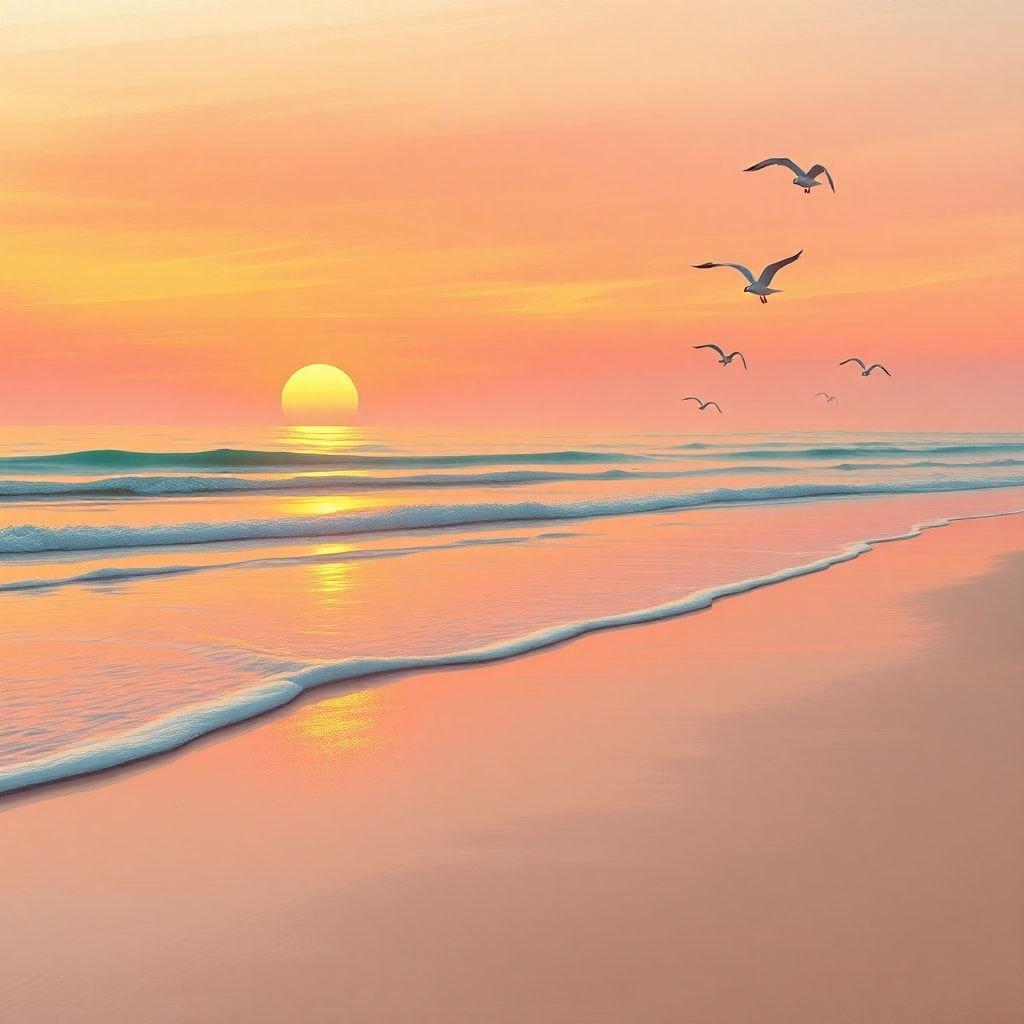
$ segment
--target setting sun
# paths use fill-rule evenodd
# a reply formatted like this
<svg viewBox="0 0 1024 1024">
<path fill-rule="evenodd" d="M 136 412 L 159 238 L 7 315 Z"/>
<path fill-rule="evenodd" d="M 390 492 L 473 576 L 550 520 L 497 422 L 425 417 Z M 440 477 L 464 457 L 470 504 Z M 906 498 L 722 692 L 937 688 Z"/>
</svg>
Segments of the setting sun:
<svg viewBox="0 0 1024 1024">
<path fill-rule="evenodd" d="M 355 384 L 345 372 L 334 366 L 326 364 L 312 364 L 303 367 L 293 373 L 282 388 L 281 407 L 286 418 L 293 424 L 312 425 L 329 425 L 348 423 L 354 416 L 358 407 L 358 394 Z"/>
</svg>

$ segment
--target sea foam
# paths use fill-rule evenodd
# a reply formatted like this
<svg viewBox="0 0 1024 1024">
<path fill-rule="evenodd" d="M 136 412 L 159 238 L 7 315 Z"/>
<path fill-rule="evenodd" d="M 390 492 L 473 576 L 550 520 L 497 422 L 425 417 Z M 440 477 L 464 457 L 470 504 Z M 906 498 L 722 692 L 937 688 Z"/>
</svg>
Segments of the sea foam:
<svg viewBox="0 0 1024 1024">
<path fill-rule="evenodd" d="M 31 554 L 49 552 L 78 552 L 119 548 L 136 548 L 355 535 L 407 530 L 421 530 L 492 524 L 516 524 L 534 521 L 588 519 L 690 509 L 714 505 L 852 496 L 935 493 L 1024 486 L 1024 473 L 1013 476 L 944 478 L 913 481 L 881 481 L 857 483 L 800 483 L 745 487 L 723 487 L 687 493 L 551 503 L 535 501 L 416 505 L 333 514 L 212 523 L 47 527 L 21 524 L 0 529 L 0 554 Z"/>
</svg>

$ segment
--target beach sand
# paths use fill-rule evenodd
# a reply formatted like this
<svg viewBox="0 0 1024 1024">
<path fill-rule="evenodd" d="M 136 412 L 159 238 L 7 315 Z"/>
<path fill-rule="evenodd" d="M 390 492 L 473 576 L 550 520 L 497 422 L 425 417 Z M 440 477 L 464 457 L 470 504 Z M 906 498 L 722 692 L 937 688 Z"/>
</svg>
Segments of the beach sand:
<svg viewBox="0 0 1024 1024">
<path fill-rule="evenodd" d="M 709 611 L 646 626 L 608 631 L 528 657 L 483 667 L 399 676 L 358 692 L 321 690 L 287 710 L 141 766 L 0 801 L 0 1020 L 7 1022 L 559 1022 L 704 1022 L 715 1024 L 1008 1024 L 1024 1019 L 1024 683 L 1024 516 L 958 524 L 876 550 L 849 564 L 720 603 Z"/>
</svg>

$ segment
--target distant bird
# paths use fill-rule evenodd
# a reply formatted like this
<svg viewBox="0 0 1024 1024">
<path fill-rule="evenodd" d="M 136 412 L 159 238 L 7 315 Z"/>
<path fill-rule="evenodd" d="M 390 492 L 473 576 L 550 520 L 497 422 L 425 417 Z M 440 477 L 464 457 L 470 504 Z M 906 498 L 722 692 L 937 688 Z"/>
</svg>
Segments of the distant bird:
<svg viewBox="0 0 1024 1024">
<path fill-rule="evenodd" d="M 886 367 L 879 363 L 875 363 L 870 366 L 865 366 L 865 364 L 859 357 L 852 357 L 839 363 L 840 366 L 850 363 L 857 363 L 861 368 L 861 375 L 866 378 L 871 374 L 873 370 L 878 369 L 882 370 L 887 376 L 893 376 Z"/>
<path fill-rule="evenodd" d="M 717 402 L 711 401 L 705 402 L 693 396 L 689 396 L 682 399 L 683 402 L 692 400 L 698 403 L 699 411 L 704 411 L 710 406 L 714 406 L 719 413 L 723 413 Z"/>
<path fill-rule="evenodd" d="M 707 349 L 714 350 L 720 357 L 718 361 L 724 366 L 729 365 L 737 356 L 742 361 L 745 371 L 748 367 L 744 355 L 738 350 L 727 354 L 718 345 L 712 344 L 693 345 L 694 350 Z"/>
<path fill-rule="evenodd" d="M 796 176 L 793 180 L 793 184 L 803 188 L 804 192 L 809 194 L 812 188 L 822 184 L 817 179 L 821 174 L 825 175 L 834 194 L 835 192 L 835 185 L 830 173 L 823 164 L 814 164 L 809 170 L 805 171 L 791 159 L 784 157 L 771 157 L 743 170 L 747 172 L 757 171 L 775 165 L 786 167 L 794 172 Z"/>
<path fill-rule="evenodd" d="M 762 271 L 759 277 L 755 278 L 752 272 L 746 266 L 729 262 L 709 262 L 698 265 L 694 265 L 696 269 L 706 269 L 720 267 L 729 267 L 739 271 L 750 283 L 744 288 L 744 292 L 757 295 L 762 303 L 767 303 L 767 296 L 781 291 L 768 286 L 778 271 L 784 267 L 796 261 L 802 254 L 802 250 L 797 254 L 769 265 Z"/>
<path fill-rule="evenodd" d="M 832 395 L 822 392 L 818 392 L 820 393 L 816 393 L 815 397 L 824 397 L 826 400 L 826 404 L 830 404 L 833 403 L 838 404 L 838 400 L 836 395 Z"/>
</svg>

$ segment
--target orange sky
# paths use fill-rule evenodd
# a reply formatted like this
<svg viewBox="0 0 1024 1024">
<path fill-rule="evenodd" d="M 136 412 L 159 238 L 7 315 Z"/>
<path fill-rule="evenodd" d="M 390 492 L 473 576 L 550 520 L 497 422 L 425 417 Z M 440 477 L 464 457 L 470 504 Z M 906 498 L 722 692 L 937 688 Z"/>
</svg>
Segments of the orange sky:
<svg viewBox="0 0 1024 1024">
<path fill-rule="evenodd" d="M 0 200 L 5 228 L 0 273 L 0 422 L 278 422 L 280 384 L 303 362 L 336 363 L 360 385 L 362 424 L 670 429 L 708 423 L 677 403 L 683 393 L 717 398 L 728 411 L 721 428 L 1024 429 L 1024 362 L 1020 286 L 1024 262 L 1024 82 L 1018 48 L 1024 24 L 1017 2 L 857 2 L 786 0 L 736 6 L 647 0 L 176 0 L 4 0 L 0 38 Z M 785 291 L 762 307 L 732 271 L 689 269 L 709 258 L 764 264 L 803 248 L 806 255 L 774 282 Z M 743 166 L 779 153 L 830 165 L 839 191 L 803 195 L 780 168 L 744 176 Z M 746 351 L 752 372 L 721 368 L 689 345 L 711 341 Z M 853 353 L 888 363 L 895 378 L 863 380 L 834 362 Z M 843 405 L 826 413 L 808 398 L 818 389 L 839 392 Z"/>
</svg>

